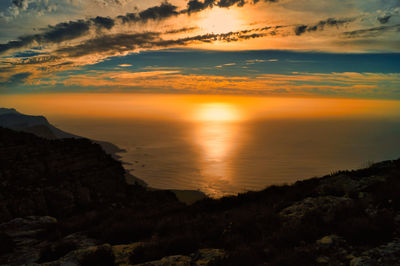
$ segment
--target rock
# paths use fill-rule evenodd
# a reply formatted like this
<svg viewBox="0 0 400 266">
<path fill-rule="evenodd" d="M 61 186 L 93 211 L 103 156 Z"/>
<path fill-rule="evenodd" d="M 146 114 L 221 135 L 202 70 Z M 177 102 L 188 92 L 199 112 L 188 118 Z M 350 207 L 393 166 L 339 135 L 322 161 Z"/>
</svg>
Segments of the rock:
<svg viewBox="0 0 400 266">
<path fill-rule="evenodd" d="M 145 266 L 167 266 L 172 265 L 189 266 L 198 265 L 196 266 L 218 265 L 221 260 L 225 257 L 225 252 L 220 249 L 201 249 L 194 253 L 189 256 L 177 255 L 165 257 L 159 260 L 138 264 L 136 265 Z"/>
<path fill-rule="evenodd" d="M 350 262 L 350 266 L 366 266 L 365 262 L 364 261 L 363 262 L 364 258 L 358 257 L 354 257 Z"/>
<path fill-rule="evenodd" d="M 140 266 L 168 266 L 172 265 L 181 266 L 191 266 L 192 259 L 188 256 L 179 255 L 175 255 L 173 256 L 168 256 L 156 261 L 147 262 L 139 264 L 135 264 L 135 265 Z"/>
<path fill-rule="evenodd" d="M 138 242 L 136 243 L 135 243 L 124 245 L 116 245 L 112 246 L 112 250 L 114 254 L 115 258 L 115 263 L 118 265 L 128 265 L 129 263 L 129 258 L 131 254 L 137 247 L 142 245 L 144 243 Z"/>
<path fill-rule="evenodd" d="M 328 220 L 332 219 L 333 213 L 338 207 L 344 206 L 352 204 L 352 199 L 344 197 L 326 196 L 322 196 L 313 198 L 309 197 L 301 201 L 297 202 L 290 206 L 282 210 L 279 214 L 284 217 L 293 220 L 299 221 L 307 214 L 314 211 L 317 211 L 323 214 L 325 219 Z"/>
<path fill-rule="evenodd" d="M 386 178 L 382 176 L 377 176 L 373 175 L 360 178 L 361 177 L 352 177 L 348 175 L 344 174 L 340 174 L 336 176 L 331 176 L 328 178 L 322 179 L 320 185 L 315 189 L 319 195 L 325 195 L 342 196 L 352 194 L 358 195 L 359 199 L 365 198 L 366 194 L 365 191 L 369 188 L 379 183 L 385 182 Z"/>
<path fill-rule="evenodd" d="M 375 248 L 366 251 L 361 254 L 361 256 L 352 259 L 350 265 L 354 266 L 365 265 L 400 265 L 400 239 L 394 239 L 393 241 Z"/>
<path fill-rule="evenodd" d="M 192 254 L 193 261 L 192 261 L 194 265 L 218 265 L 218 262 L 222 260 L 225 256 L 225 252 L 223 250 L 219 249 L 200 249 L 198 252 L 193 255 Z"/>
<path fill-rule="evenodd" d="M 326 236 L 316 241 L 316 243 L 320 245 L 329 246 L 333 244 L 334 242 L 338 237 L 335 235 L 328 235 L 330 236 Z"/>
<path fill-rule="evenodd" d="M 329 258 L 327 257 L 318 257 L 316 260 L 317 263 L 320 264 L 327 264 L 329 262 Z"/>
<path fill-rule="evenodd" d="M 98 246 L 94 246 L 83 249 L 73 250 L 63 257 L 55 261 L 41 264 L 45 266 L 74 265 L 113 265 L 115 258 L 112 249 L 111 245 L 107 244 L 105 244 Z"/>
<path fill-rule="evenodd" d="M 15 245 L 14 249 L 7 253 L 0 256 L 0 264 L 7 264 L 16 265 L 34 263 L 40 258 L 40 253 L 42 248 L 49 244 L 48 238 L 54 234 L 54 228 L 57 223 L 56 219 L 48 216 L 40 217 L 33 216 L 31 217 L 14 219 L 6 223 L 0 224 L 0 231 L 7 235 Z"/>
</svg>

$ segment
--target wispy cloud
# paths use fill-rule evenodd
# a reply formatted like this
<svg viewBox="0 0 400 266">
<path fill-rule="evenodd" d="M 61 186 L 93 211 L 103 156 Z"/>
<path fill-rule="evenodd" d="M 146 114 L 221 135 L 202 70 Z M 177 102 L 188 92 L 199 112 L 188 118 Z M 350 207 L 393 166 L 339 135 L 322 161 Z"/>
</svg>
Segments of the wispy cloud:
<svg viewBox="0 0 400 266">
<path fill-rule="evenodd" d="M 206 93 L 254 94 L 261 95 L 320 96 L 381 98 L 400 99 L 400 74 L 396 73 L 383 74 L 379 73 L 359 73 L 351 72 L 326 74 L 322 73 L 267 74 L 260 75 L 255 77 L 227 76 L 183 74 L 178 70 L 159 70 L 161 71 L 131 72 L 126 71 L 118 72 L 106 72 L 102 71 L 68 77 L 60 76 L 50 81 L 38 80 L 32 80 L 31 83 L 44 87 L 61 85 L 65 87 L 79 87 L 83 89 L 90 90 L 127 91 L 155 92 Z"/>
</svg>

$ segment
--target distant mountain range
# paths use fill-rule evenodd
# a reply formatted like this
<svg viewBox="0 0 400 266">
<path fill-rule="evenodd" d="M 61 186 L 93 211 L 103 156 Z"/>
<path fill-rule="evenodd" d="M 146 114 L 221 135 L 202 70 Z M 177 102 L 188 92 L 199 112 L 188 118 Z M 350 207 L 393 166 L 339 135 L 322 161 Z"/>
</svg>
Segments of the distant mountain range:
<svg viewBox="0 0 400 266">
<path fill-rule="evenodd" d="M 80 136 L 69 133 L 59 129 L 48 122 L 48 120 L 43 116 L 36 116 L 23 114 L 19 112 L 13 108 L 0 108 L 0 127 L 31 133 L 43 138 L 50 139 L 78 138 L 85 138 Z M 116 154 L 118 153 L 126 151 L 113 144 L 105 141 L 91 140 L 95 143 L 99 144 L 103 149 L 107 153 L 111 155 L 115 158 L 121 158 Z"/>
</svg>

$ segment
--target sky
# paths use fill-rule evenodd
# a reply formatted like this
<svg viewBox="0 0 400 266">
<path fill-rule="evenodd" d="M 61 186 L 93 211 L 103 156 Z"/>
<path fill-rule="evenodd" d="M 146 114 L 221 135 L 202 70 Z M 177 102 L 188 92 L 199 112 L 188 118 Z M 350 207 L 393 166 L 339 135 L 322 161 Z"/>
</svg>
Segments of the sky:
<svg viewBox="0 0 400 266">
<path fill-rule="evenodd" d="M 400 0 L 180 0 L 161 1 L 149 0 L 1 0 L 0 8 L 0 94 L 81 93 L 111 93 L 224 94 L 243 95 L 364 98 L 381 99 L 400 99 Z"/>
</svg>

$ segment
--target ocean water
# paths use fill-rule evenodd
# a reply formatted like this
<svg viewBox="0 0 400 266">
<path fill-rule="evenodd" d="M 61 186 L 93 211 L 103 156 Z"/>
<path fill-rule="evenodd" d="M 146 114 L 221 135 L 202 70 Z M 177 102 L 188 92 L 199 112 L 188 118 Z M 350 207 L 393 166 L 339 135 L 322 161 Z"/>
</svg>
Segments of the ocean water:
<svg viewBox="0 0 400 266">
<path fill-rule="evenodd" d="M 400 121 L 367 119 L 353 120 L 290 119 L 280 120 L 264 120 L 236 123 L 203 123 L 197 124 L 181 121 L 135 120 L 117 121 L 87 122 L 83 125 L 69 120 L 67 128 L 76 128 L 75 133 L 109 141 L 127 150 L 126 154 L 121 152 L 122 160 L 129 163 L 124 166 L 134 175 L 142 179 L 151 186 L 157 188 L 198 189 L 212 196 L 217 197 L 250 190 L 259 190 L 273 184 L 292 183 L 298 180 L 326 174 L 342 169 L 353 169 L 367 166 L 372 162 L 390 159 L 400 158 Z"/>
<path fill-rule="evenodd" d="M 68 108 L 55 109 L 53 105 L 47 106 L 38 100 L 38 104 L 24 105 L 20 102 L 14 100 L 13 105 L 27 113 L 40 113 L 48 117 L 51 123 L 68 132 L 95 139 L 109 141 L 127 150 L 121 154 L 125 166 L 134 175 L 148 183 L 151 187 L 175 189 L 198 189 L 213 197 L 219 197 L 249 190 L 260 190 L 272 184 L 292 183 L 298 180 L 327 174 L 342 169 L 354 169 L 368 166 L 371 162 L 400 158 L 400 102 L 388 101 L 301 99 L 274 99 L 204 98 L 200 101 L 184 98 L 177 99 L 160 96 L 152 101 L 152 96 L 142 96 L 148 100 L 137 101 L 138 96 L 131 96 L 133 101 L 128 101 L 125 99 L 114 106 L 103 98 L 89 109 L 74 108 L 79 111 L 67 113 Z M 69 105 L 80 104 L 72 100 Z"/>
</svg>

